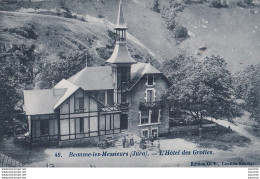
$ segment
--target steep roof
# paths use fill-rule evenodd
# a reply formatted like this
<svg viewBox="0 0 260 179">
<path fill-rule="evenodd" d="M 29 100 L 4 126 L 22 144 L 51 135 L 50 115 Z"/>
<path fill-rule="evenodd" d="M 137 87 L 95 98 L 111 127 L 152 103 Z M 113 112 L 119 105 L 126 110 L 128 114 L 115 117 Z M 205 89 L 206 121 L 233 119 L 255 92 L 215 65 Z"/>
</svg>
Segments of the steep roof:
<svg viewBox="0 0 260 179">
<path fill-rule="evenodd" d="M 102 90 L 113 89 L 113 85 L 112 68 L 109 66 L 100 66 L 98 67 L 86 67 L 68 79 L 69 82 L 87 91 L 96 90 Z"/>
<path fill-rule="evenodd" d="M 118 13 L 117 24 L 115 28 L 116 29 L 127 29 L 127 27 L 124 21 L 123 13 L 122 8 L 122 1 L 120 0 Z"/>
<path fill-rule="evenodd" d="M 54 105 L 56 104 L 66 91 L 68 89 L 54 89 L 54 92 L 53 89 L 44 89 L 42 90 L 25 90 L 24 93 L 24 103 L 25 107 L 26 115 L 30 115 L 49 114 L 54 113 Z"/>
<path fill-rule="evenodd" d="M 65 93 L 63 95 L 54 106 L 54 108 L 53 106 L 54 110 L 58 107 L 69 97 L 75 92 L 79 89 L 79 87 L 64 79 L 62 79 L 59 83 L 54 86 L 54 89 L 61 89 L 59 88 L 67 89 Z"/>
<path fill-rule="evenodd" d="M 96 90 L 104 90 L 113 89 L 112 66 L 101 66 L 97 67 L 87 67 L 82 70 L 67 80 L 63 79 L 57 84 L 55 85 L 53 89 L 35 90 L 24 90 L 24 100 L 26 115 L 32 115 L 47 114 L 54 113 L 54 110 L 59 107 L 62 103 L 80 88 L 87 91 Z M 146 74 L 163 74 L 149 63 L 143 63 L 139 62 L 131 66 L 131 83 L 133 84 L 131 88 L 137 84 L 140 79 Z"/>
<path fill-rule="evenodd" d="M 137 64 L 133 64 L 131 67 L 131 83 L 133 84 L 131 88 L 146 74 L 162 74 L 162 72 L 161 72 L 154 67 L 149 63 L 145 63 L 139 62 Z"/>
<path fill-rule="evenodd" d="M 106 63 L 121 64 L 133 64 L 137 62 L 131 57 L 129 52 L 125 41 L 124 42 L 120 41 L 121 42 L 116 42 L 114 50 L 112 55 L 106 62 Z"/>
</svg>

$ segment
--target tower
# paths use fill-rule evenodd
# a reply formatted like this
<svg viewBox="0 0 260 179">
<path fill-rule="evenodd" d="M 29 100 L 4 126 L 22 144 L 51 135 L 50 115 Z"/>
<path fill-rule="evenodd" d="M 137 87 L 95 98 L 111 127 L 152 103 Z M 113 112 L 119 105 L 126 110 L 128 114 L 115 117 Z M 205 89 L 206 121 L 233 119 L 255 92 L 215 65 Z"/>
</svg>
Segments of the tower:
<svg viewBox="0 0 260 179">
<path fill-rule="evenodd" d="M 130 72 L 132 63 L 133 64 L 137 62 L 130 56 L 127 46 L 126 41 L 126 33 L 127 27 L 124 21 L 123 13 L 122 8 L 122 4 L 121 0 L 120 0 L 118 13 L 117 24 L 115 28 L 114 27 L 116 34 L 116 42 L 114 50 L 112 56 L 105 62 L 111 65 L 112 69 L 114 88 L 114 103 L 117 104 L 122 104 L 127 103 L 128 95 L 128 90 L 130 86 L 131 74 Z"/>
</svg>

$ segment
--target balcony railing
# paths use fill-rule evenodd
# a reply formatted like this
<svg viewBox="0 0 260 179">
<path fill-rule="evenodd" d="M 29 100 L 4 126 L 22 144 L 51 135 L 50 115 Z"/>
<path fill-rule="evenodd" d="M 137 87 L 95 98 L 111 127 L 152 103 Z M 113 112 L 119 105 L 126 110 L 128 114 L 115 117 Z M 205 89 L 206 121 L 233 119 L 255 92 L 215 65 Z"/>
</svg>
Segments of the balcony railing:
<svg viewBox="0 0 260 179">
<path fill-rule="evenodd" d="M 125 110 L 129 108 L 129 103 L 122 103 L 120 104 L 115 104 L 107 106 L 104 105 L 100 106 L 101 113 L 102 112 L 107 112 L 116 111 L 120 111 Z"/>
<path fill-rule="evenodd" d="M 155 101 L 153 102 L 140 102 L 139 105 L 139 109 L 144 109 L 157 108 L 161 108 L 163 104 L 162 101 Z"/>
</svg>

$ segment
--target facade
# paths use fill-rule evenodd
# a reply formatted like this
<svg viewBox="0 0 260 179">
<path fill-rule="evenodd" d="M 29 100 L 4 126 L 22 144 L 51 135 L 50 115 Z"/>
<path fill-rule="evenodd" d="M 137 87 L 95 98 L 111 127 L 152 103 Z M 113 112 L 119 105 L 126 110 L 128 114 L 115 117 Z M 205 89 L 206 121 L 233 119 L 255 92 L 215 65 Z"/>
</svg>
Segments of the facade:
<svg viewBox="0 0 260 179">
<path fill-rule="evenodd" d="M 101 136 L 114 135 L 119 134 L 124 131 L 140 136 L 149 137 L 157 135 L 167 134 L 169 129 L 169 108 L 167 104 L 161 102 L 161 97 L 170 84 L 167 78 L 158 70 L 149 63 L 144 63 L 136 62 L 130 55 L 127 48 L 126 39 L 126 32 L 127 28 L 124 21 L 121 2 L 120 1 L 117 23 L 115 29 L 117 37 L 114 51 L 112 55 L 106 62 L 107 66 L 93 67 L 86 67 L 68 79 L 63 79 L 51 89 L 39 90 L 24 90 L 24 104 L 29 126 L 30 139 L 32 143 L 43 141 L 77 141 L 85 139 L 91 140 L 100 139 Z"/>
</svg>

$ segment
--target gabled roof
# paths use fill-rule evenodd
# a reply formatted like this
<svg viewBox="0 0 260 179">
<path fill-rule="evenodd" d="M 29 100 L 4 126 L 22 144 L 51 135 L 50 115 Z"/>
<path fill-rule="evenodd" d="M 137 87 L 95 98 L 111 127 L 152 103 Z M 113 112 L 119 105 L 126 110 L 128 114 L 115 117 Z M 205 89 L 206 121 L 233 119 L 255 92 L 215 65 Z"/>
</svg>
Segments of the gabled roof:
<svg viewBox="0 0 260 179">
<path fill-rule="evenodd" d="M 145 66 L 144 71 L 142 72 L 143 76 L 145 74 L 162 74 L 162 72 L 161 72 L 151 65 L 151 63 L 147 63 Z"/>
<path fill-rule="evenodd" d="M 75 92 L 79 89 L 79 87 L 64 79 L 62 79 L 59 83 L 54 86 L 54 89 L 65 88 L 67 89 L 65 93 L 63 95 L 54 106 L 53 108 L 54 110 L 58 107 L 69 97 Z"/>
<path fill-rule="evenodd" d="M 86 67 L 79 72 L 74 75 L 68 79 L 69 82 L 87 91 L 96 90 L 104 90 L 113 89 L 113 85 L 112 68 L 109 66 L 100 66 L 98 67 Z"/>
<path fill-rule="evenodd" d="M 116 42 L 114 50 L 112 55 L 106 62 L 106 63 L 117 64 L 133 64 L 137 62 L 131 57 L 129 52 L 125 41 L 121 42 L 123 41 L 119 41 L 117 42 Z"/>
<path fill-rule="evenodd" d="M 137 64 L 133 64 L 131 67 L 131 83 L 133 84 L 131 88 L 146 74 L 162 74 L 162 72 L 161 72 L 154 67 L 149 63 L 145 63 L 139 62 Z"/>
<path fill-rule="evenodd" d="M 53 89 L 43 89 L 41 90 L 25 90 L 24 93 L 24 103 L 25 107 L 26 115 L 30 115 L 49 114 L 54 113 L 54 105 L 56 104 L 66 91 L 66 89 L 54 89 L 54 92 Z"/>
</svg>

